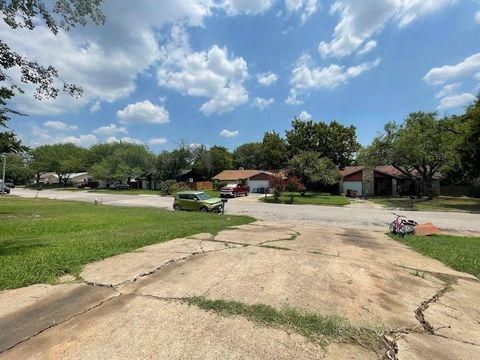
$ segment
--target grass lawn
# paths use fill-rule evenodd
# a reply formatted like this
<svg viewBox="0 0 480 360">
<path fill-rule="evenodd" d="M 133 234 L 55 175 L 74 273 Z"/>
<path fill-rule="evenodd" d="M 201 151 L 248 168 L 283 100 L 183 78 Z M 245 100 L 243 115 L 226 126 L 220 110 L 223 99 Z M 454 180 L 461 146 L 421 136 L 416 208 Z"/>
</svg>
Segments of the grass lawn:
<svg viewBox="0 0 480 360">
<path fill-rule="evenodd" d="M 468 237 L 441 235 L 436 235 L 428 237 L 416 236 L 406 236 L 403 238 L 393 235 L 389 235 L 394 239 L 407 245 L 424 255 L 437 259 L 453 269 L 471 274 L 480 278 L 480 237 Z"/>
<path fill-rule="evenodd" d="M 278 203 L 286 204 L 309 205 L 323 205 L 340 206 L 344 206 L 350 204 L 349 200 L 343 196 L 326 194 L 324 193 L 311 193 L 307 192 L 303 197 L 300 193 L 290 193 L 286 192 L 281 195 L 279 199 Z M 269 203 L 277 203 L 273 196 L 269 196 L 260 198 L 259 200 Z M 292 200 L 292 195 L 293 197 L 293 203 Z"/>
<path fill-rule="evenodd" d="M 432 200 L 420 200 L 416 199 L 413 204 L 413 209 L 411 201 L 408 197 L 404 198 L 370 198 L 369 200 L 375 203 L 394 208 L 399 208 L 405 210 L 435 211 L 457 211 L 480 212 L 480 199 L 464 197 L 445 197 L 441 196 Z"/>
<path fill-rule="evenodd" d="M 68 273 L 78 276 L 83 265 L 104 258 L 136 249 L 150 244 L 162 242 L 203 232 L 217 233 L 227 227 L 252 222 L 253 218 L 242 216 L 224 216 L 216 214 L 204 214 L 197 212 L 173 212 L 157 209 L 105 206 L 98 206 L 88 203 L 59 201 L 42 199 L 27 199 L 12 197 L 2 197 L 0 203 L 0 290 L 15 288 L 43 282 L 54 283 L 58 276 Z"/>
</svg>

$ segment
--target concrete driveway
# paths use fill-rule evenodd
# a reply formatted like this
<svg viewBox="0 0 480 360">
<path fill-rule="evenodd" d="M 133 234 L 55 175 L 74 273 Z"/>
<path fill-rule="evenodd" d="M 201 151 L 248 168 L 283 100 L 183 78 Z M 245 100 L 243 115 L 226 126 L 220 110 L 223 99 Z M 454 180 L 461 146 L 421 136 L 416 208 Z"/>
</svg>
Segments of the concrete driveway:
<svg viewBox="0 0 480 360">
<path fill-rule="evenodd" d="M 250 196 L 233 199 L 229 199 L 226 210 L 228 214 L 249 215 L 257 219 L 267 221 L 278 221 L 290 223 L 318 224 L 365 229 L 386 230 L 393 217 L 391 210 L 375 207 L 368 204 L 343 207 L 325 206 L 268 204 L 256 200 L 263 195 L 250 194 Z M 84 191 L 75 192 L 52 190 L 42 190 L 37 196 L 53 199 L 92 202 L 97 199 L 108 205 L 157 207 L 171 210 L 173 201 L 171 197 L 166 197 L 147 195 L 124 195 L 91 193 Z M 421 223 L 432 222 L 445 232 L 469 235 L 480 235 L 480 214 L 475 214 L 455 212 L 444 212 L 402 211 L 403 214 Z M 37 191 L 17 188 L 12 191 L 12 195 L 32 197 L 37 195 Z"/>
<path fill-rule="evenodd" d="M 435 260 L 427 258 L 392 240 L 380 232 L 318 225 L 263 221 L 223 231 L 215 236 L 204 234 L 150 246 L 84 266 L 80 279 L 61 285 L 37 285 L 0 293 L 0 359 L 328 359 L 475 359 L 480 353 L 480 283 L 473 276 L 452 270 Z M 354 326 L 376 329 L 376 340 L 369 338 L 360 342 L 349 340 L 338 333 L 320 342 L 303 336 L 293 328 L 252 321 L 241 314 L 226 315 L 191 304 L 190 300 L 197 297 L 209 300 L 235 301 L 246 305 L 265 304 L 279 310 L 287 308 L 322 315 L 339 315 Z"/>
</svg>

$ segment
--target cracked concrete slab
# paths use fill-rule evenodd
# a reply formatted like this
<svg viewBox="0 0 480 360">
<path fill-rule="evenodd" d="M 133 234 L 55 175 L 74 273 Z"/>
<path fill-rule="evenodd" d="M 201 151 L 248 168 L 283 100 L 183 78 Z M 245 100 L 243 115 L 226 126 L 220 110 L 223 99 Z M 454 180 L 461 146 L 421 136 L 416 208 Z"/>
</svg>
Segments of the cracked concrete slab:
<svg viewBox="0 0 480 360">
<path fill-rule="evenodd" d="M 446 338 L 424 334 L 410 334 L 402 337 L 397 343 L 399 348 L 397 356 L 398 360 L 467 360 L 478 359 L 480 352 L 480 347 L 460 342 Z"/>
<path fill-rule="evenodd" d="M 119 288 L 120 292 L 176 298 L 180 297 L 203 296 L 213 299 L 234 300 L 250 304 L 263 303 L 278 307 L 294 307 L 324 314 L 339 314 L 358 324 L 365 322 L 384 325 L 391 327 L 414 326 L 418 324 L 413 313 L 420 302 L 443 287 L 443 282 L 433 277 L 423 278 L 414 276 L 405 270 L 383 264 L 364 262 L 356 262 L 352 260 L 306 253 L 283 251 L 258 247 L 244 247 L 222 252 L 205 254 L 184 262 L 179 262 L 171 265 L 159 272 Z"/>
<path fill-rule="evenodd" d="M 435 333 L 458 341 L 462 341 L 477 344 L 480 358 L 480 283 L 460 280 L 457 283 L 452 285 L 451 290 L 447 292 L 437 301 L 431 304 L 424 314 L 427 321 L 432 325 Z"/>
<path fill-rule="evenodd" d="M 397 341 L 400 359 L 441 359 L 474 358 L 480 347 L 468 343 L 478 338 L 480 321 L 477 303 L 480 291 L 472 276 L 452 270 L 439 262 L 421 255 L 381 233 L 324 226 L 265 222 L 257 222 L 221 232 L 214 237 L 210 234 L 198 234 L 189 238 L 153 245 L 87 265 L 81 275 L 86 282 L 103 286 L 93 286 L 81 284 L 41 285 L 0 293 L 0 328 L 5 344 L 20 344 L 0 355 L 8 359 L 28 358 L 49 359 L 147 358 L 176 359 L 292 359 L 374 359 L 377 355 L 355 345 L 334 343 L 322 348 L 294 332 L 260 326 L 239 316 L 225 317 L 186 304 L 178 298 L 201 296 L 214 300 L 220 299 L 237 301 L 249 304 L 267 304 L 276 308 L 293 307 L 325 315 L 337 314 L 359 325 L 382 325 Z M 435 335 L 427 334 L 414 313 L 426 301 L 430 304 L 421 313 L 436 331 Z M 449 292 L 442 292 L 446 285 L 438 273 L 454 276 L 458 281 Z M 261 247 L 265 245 L 276 246 L 293 250 L 289 251 Z M 429 302 L 435 294 L 442 294 L 435 301 Z M 3 337 L 6 328 L 15 330 Z M 420 277 L 413 269 L 423 270 Z"/>
<path fill-rule="evenodd" d="M 105 288 L 89 286 L 82 284 L 74 284 L 70 285 L 35 285 L 24 288 L 0 292 L 0 334 L 0 353 L 26 340 L 52 326 L 66 320 L 102 303 L 118 294 L 114 290 Z"/>
<path fill-rule="evenodd" d="M 122 254 L 86 265 L 80 275 L 87 283 L 114 287 L 127 282 L 133 281 L 140 277 L 153 272 L 169 263 L 185 259 L 193 255 L 208 251 L 222 250 L 231 247 L 230 245 L 221 243 L 194 239 L 176 239 L 169 242 L 146 246 L 135 251 L 136 252 Z"/>
<path fill-rule="evenodd" d="M 228 318 L 181 303 L 161 300 L 146 297 L 122 296 L 83 315 L 49 330 L 29 341 L 4 354 L 3 359 L 25 359 L 29 358 L 44 359 L 211 359 L 318 359 L 324 358 L 325 353 L 321 347 L 310 342 L 301 336 L 281 330 L 258 326 L 243 318 L 237 317 Z"/>
<path fill-rule="evenodd" d="M 405 245 L 398 242 L 394 241 L 382 232 L 345 229 L 336 227 L 322 226 L 297 225 L 290 229 L 299 233 L 295 241 L 283 241 L 275 242 L 274 245 L 284 247 L 295 250 L 321 253 L 326 255 L 337 256 L 354 261 L 361 261 L 387 263 L 409 268 L 475 279 L 473 275 L 463 273 L 449 268 L 440 261 L 421 255 Z"/>
</svg>

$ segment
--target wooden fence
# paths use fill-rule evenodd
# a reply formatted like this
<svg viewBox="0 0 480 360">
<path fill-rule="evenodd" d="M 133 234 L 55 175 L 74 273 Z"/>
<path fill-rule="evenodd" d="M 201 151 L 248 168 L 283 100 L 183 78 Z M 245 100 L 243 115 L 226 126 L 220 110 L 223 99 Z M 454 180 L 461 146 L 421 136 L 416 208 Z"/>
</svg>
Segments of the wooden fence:
<svg viewBox="0 0 480 360">
<path fill-rule="evenodd" d="M 213 183 L 208 181 L 203 181 L 205 182 L 197 182 L 191 183 L 189 184 L 191 189 L 194 190 L 198 191 L 203 190 L 212 190 L 213 188 Z"/>
</svg>

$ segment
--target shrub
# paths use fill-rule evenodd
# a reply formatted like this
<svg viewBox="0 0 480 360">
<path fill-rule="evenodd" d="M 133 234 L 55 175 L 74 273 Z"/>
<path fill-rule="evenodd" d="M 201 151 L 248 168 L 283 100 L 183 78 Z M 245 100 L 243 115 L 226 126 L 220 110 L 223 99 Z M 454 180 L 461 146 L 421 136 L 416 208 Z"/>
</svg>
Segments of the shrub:
<svg viewBox="0 0 480 360">
<path fill-rule="evenodd" d="M 167 180 L 160 182 L 158 187 L 162 195 L 171 195 L 179 191 L 186 190 L 190 190 L 190 189 L 187 184 L 186 184 L 182 182 L 178 182 L 174 180 Z"/>
<path fill-rule="evenodd" d="M 284 190 L 285 192 L 285 181 L 282 176 L 274 175 L 272 175 L 269 180 L 269 186 L 272 190 L 273 188 L 274 196 L 274 197 L 277 202 Z"/>
</svg>

